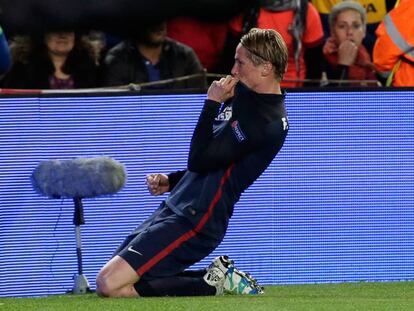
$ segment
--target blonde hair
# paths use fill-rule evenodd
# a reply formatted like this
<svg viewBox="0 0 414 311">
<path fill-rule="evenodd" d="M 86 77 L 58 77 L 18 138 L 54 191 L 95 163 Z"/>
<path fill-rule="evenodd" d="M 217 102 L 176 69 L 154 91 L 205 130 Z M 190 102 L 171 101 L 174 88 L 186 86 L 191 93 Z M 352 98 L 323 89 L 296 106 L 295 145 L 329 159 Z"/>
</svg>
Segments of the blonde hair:
<svg viewBox="0 0 414 311">
<path fill-rule="evenodd" d="M 288 56 L 288 51 L 285 43 L 281 35 L 276 31 L 272 29 L 265 29 L 253 28 L 241 38 L 240 43 L 249 53 L 249 57 L 255 66 L 269 61 L 273 66 L 273 71 L 277 80 L 280 81 L 282 80 L 287 68 Z"/>
</svg>

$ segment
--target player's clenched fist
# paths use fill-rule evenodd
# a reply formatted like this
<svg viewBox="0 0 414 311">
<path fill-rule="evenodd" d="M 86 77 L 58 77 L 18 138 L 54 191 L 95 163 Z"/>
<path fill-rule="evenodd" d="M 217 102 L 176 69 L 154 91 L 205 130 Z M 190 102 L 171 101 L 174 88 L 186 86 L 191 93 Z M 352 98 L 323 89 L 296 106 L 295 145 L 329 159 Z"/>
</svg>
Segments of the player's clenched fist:
<svg viewBox="0 0 414 311">
<path fill-rule="evenodd" d="M 146 176 L 146 182 L 149 192 L 153 195 L 160 195 L 168 191 L 169 189 L 169 183 L 168 176 L 164 174 L 150 174 Z"/>
</svg>

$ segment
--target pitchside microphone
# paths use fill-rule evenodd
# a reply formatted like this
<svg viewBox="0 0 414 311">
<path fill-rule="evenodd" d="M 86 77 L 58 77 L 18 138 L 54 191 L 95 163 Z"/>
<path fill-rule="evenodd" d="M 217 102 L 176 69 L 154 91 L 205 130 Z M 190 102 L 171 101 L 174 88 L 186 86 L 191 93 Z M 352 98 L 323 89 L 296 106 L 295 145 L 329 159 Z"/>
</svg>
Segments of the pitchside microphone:
<svg viewBox="0 0 414 311">
<path fill-rule="evenodd" d="M 97 157 L 95 158 L 78 158 L 71 160 L 62 161 L 58 160 L 53 160 L 41 162 L 33 172 L 31 177 L 33 186 L 36 191 L 41 194 L 53 198 L 72 198 L 75 206 L 73 222 L 75 226 L 76 241 L 77 247 L 78 275 L 74 276 L 75 285 L 71 292 L 75 294 L 80 294 L 90 292 L 89 284 L 83 272 L 82 265 L 81 236 L 80 225 L 85 224 L 83 213 L 82 199 L 104 195 L 108 195 L 116 193 L 124 186 L 126 179 L 126 172 L 124 166 L 120 163 L 108 157 Z"/>
<path fill-rule="evenodd" d="M 34 171 L 32 175 L 32 182 L 35 190 L 41 194 L 53 198 L 89 198 L 104 195 L 108 195 L 116 193 L 124 186 L 126 179 L 126 173 L 123 165 L 109 157 L 98 157 L 94 158 L 79 158 L 64 161 L 58 160 L 42 161 Z"/>
</svg>

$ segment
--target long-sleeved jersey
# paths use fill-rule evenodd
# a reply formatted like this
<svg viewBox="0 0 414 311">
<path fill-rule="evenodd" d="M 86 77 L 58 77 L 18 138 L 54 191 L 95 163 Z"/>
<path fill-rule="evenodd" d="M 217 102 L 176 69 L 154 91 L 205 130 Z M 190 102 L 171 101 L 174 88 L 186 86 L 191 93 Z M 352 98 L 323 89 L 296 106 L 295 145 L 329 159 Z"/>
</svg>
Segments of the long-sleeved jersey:
<svg viewBox="0 0 414 311">
<path fill-rule="evenodd" d="M 272 161 L 283 145 L 288 129 L 288 121 L 284 104 L 284 95 L 268 94 L 257 94 L 239 82 L 236 87 L 234 97 L 220 107 L 219 103 L 206 99 L 192 138 L 189 154 L 187 170 L 172 190 L 165 204 L 177 214 L 186 217 L 194 226 L 194 231 L 221 240 L 224 236 L 235 204 L 246 189 L 259 177 Z"/>
</svg>

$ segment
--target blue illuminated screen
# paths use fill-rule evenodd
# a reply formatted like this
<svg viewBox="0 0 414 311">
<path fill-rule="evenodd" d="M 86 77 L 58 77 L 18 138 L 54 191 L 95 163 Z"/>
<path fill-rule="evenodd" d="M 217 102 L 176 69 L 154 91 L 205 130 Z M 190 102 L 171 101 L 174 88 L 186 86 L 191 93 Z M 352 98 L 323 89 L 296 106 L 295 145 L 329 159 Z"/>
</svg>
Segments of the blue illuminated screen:
<svg viewBox="0 0 414 311">
<path fill-rule="evenodd" d="M 286 104 L 289 115 L 290 129 L 285 145 L 265 173 L 245 192 L 237 205 L 225 239 L 216 251 L 193 268 L 205 267 L 217 254 L 228 254 L 240 269 L 248 271 L 263 284 L 285 284 L 374 281 L 414 280 L 414 91 L 351 91 L 347 92 L 295 92 L 287 94 Z M 154 210 L 166 196 L 153 197 L 148 194 L 145 184 L 146 173 L 167 172 L 185 168 L 189 144 L 205 95 L 139 95 L 124 93 L 117 95 L 81 95 L 17 97 L 0 97 L 0 227 L 0 296 L 34 296 L 65 293 L 73 288 L 73 277 L 77 272 L 77 264 L 72 201 L 47 198 L 35 193 L 29 177 L 40 161 L 56 159 L 65 160 L 77 157 L 110 156 L 124 164 L 129 177 L 126 185 L 117 195 L 83 200 L 86 223 L 81 226 L 84 272 L 93 290 L 97 273 L 123 239 L 129 233 Z"/>
</svg>

